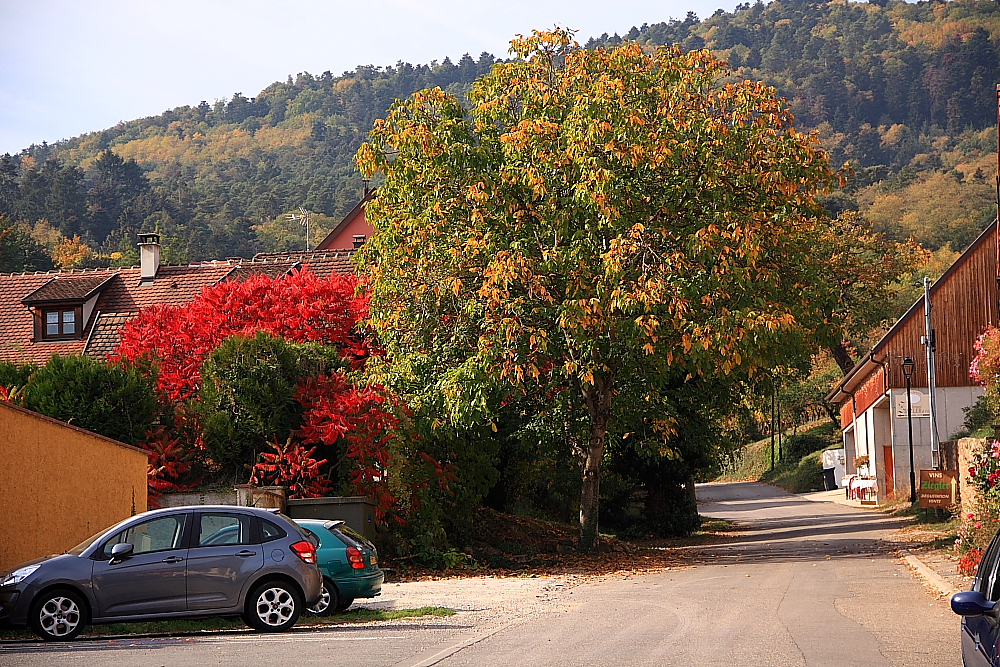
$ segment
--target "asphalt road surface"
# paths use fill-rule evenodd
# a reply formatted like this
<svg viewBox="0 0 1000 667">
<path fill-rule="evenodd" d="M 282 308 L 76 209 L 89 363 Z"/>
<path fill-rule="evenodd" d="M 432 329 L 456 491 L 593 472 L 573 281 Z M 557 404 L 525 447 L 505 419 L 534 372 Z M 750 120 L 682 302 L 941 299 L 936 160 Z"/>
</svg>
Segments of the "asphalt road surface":
<svg viewBox="0 0 1000 667">
<path fill-rule="evenodd" d="M 701 486 L 699 492 L 701 514 L 749 523 L 750 529 L 728 542 L 694 549 L 696 566 L 653 575 L 608 577 L 579 584 L 556 579 L 528 598 L 525 587 L 492 588 L 499 580 L 481 581 L 497 602 L 447 618 L 298 631 L 283 635 L 230 634 L 163 639 L 95 640 L 60 644 L 0 645 L 0 666 L 205 667 L 216 665 L 295 665 L 429 667 L 563 665 L 567 666 L 638 665 L 714 666 L 718 665 L 911 667 L 961 665 L 958 621 L 944 600 L 936 599 L 902 564 L 883 541 L 899 524 L 881 514 L 828 503 L 813 502 L 764 485 L 740 483 Z M 475 581 L 423 583 L 421 602 L 457 607 Z M 507 589 L 519 595 L 501 603 Z"/>
</svg>

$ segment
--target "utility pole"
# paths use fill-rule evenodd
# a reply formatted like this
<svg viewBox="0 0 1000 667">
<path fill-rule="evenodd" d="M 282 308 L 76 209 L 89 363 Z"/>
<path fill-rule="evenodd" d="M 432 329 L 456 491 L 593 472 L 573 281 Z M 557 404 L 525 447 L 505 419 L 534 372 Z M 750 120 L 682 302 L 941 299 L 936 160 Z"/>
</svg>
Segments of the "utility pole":
<svg viewBox="0 0 1000 667">
<path fill-rule="evenodd" d="M 781 381 L 778 377 L 775 393 L 776 399 L 776 426 L 777 434 L 778 456 L 779 463 L 783 459 L 782 443 L 782 434 L 781 429 L 782 425 L 781 420 L 781 411 L 780 396 L 778 396 L 778 392 L 780 389 Z"/>
<path fill-rule="evenodd" d="M 931 447 L 932 467 L 939 468 L 939 441 L 937 425 L 935 392 L 936 384 L 935 351 L 935 336 L 932 324 L 932 304 L 930 298 L 930 279 L 925 277 L 923 283 L 924 287 L 925 333 L 921 340 L 926 349 L 929 402 L 929 426 L 931 433 Z"/>
</svg>

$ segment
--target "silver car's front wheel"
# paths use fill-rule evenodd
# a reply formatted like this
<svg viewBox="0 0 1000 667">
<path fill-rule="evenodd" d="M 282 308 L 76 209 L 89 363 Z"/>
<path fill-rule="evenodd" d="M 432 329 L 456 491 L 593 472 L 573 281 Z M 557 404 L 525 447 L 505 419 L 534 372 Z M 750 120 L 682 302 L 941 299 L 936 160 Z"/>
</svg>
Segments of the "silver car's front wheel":
<svg viewBox="0 0 1000 667">
<path fill-rule="evenodd" d="M 61 640 L 66 641 L 75 638 L 83 629 L 85 622 L 83 610 L 83 604 L 78 595 L 69 591 L 54 591 L 39 599 L 33 607 L 33 611 L 30 618 L 32 629 L 42 638 L 46 640 Z"/>
<path fill-rule="evenodd" d="M 287 630 L 297 621 L 302 605 L 300 596 L 295 589 L 281 582 L 268 582 L 255 588 L 248 597 L 248 608 L 245 613 L 245 621 L 257 630 L 274 632 Z"/>
</svg>

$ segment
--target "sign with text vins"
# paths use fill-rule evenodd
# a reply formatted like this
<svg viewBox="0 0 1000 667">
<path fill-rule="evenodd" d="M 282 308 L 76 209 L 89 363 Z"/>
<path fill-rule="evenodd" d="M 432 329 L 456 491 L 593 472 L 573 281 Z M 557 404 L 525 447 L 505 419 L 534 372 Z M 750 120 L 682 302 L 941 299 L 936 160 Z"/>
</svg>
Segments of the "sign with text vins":
<svg viewBox="0 0 1000 667">
<path fill-rule="evenodd" d="M 947 508 L 955 505 L 958 501 L 959 480 L 957 471 L 921 470 L 917 493 L 920 508 Z"/>
</svg>

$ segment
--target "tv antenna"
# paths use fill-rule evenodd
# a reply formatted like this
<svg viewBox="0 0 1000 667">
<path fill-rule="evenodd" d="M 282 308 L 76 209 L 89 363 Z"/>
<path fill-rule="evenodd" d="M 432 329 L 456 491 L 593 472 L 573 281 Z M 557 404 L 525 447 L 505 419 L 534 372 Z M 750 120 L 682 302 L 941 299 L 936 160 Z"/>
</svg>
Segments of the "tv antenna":
<svg viewBox="0 0 1000 667">
<path fill-rule="evenodd" d="M 308 211 L 301 207 L 299 209 L 299 214 L 294 213 L 288 214 L 288 218 L 293 221 L 296 221 L 305 226 L 306 230 L 306 250 L 307 252 L 311 250 L 310 243 L 310 224 L 311 212 Z"/>
</svg>

